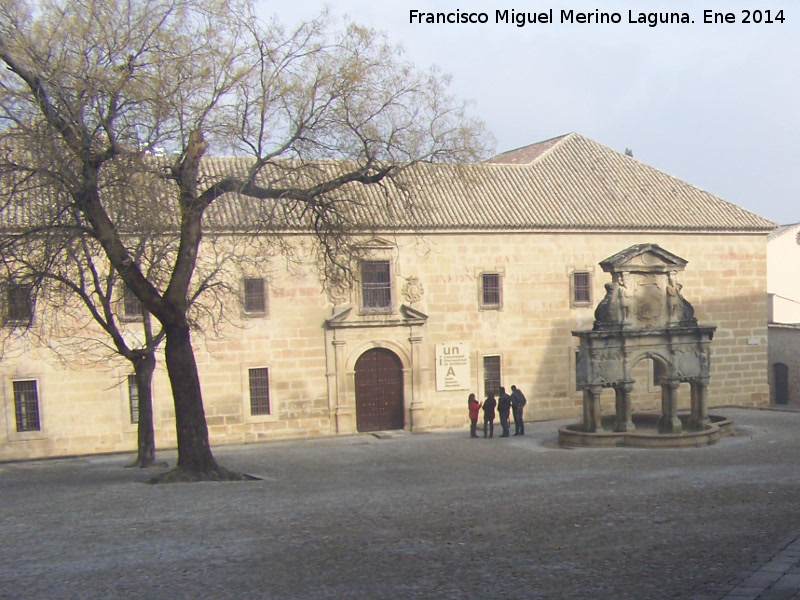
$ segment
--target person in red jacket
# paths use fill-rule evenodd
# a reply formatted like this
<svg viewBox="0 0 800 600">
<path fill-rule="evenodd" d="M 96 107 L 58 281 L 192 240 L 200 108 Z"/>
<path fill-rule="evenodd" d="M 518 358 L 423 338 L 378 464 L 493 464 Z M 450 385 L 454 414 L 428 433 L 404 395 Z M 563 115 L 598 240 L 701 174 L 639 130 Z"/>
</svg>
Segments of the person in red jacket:
<svg viewBox="0 0 800 600">
<path fill-rule="evenodd" d="M 477 400 L 474 393 L 470 393 L 468 399 L 468 404 L 470 424 L 470 433 L 472 438 L 477 438 L 476 427 L 480 409 L 482 405 Z"/>
</svg>

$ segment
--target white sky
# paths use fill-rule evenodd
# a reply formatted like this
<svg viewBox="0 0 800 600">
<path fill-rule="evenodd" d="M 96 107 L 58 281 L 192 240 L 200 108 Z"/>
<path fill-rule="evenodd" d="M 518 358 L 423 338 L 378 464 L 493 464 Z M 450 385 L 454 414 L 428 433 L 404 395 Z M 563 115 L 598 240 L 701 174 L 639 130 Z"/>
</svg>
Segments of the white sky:
<svg viewBox="0 0 800 600">
<path fill-rule="evenodd" d="M 705 3 L 682 0 L 593 0 L 519 2 L 460 0 L 342 0 L 332 3 L 314 0 L 258 0 L 264 16 L 276 15 L 286 26 L 311 17 L 327 6 L 333 17 L 348 16 L 352 21 L 386 31 L 390 41 L 403 45 L 407 58 L 423 68 L 434 64 L 453 76 L 452 92 L 473 102 L 472 113 L 486 122 L 501 152 L 574 131 L 621 152 L 631 147 L 635 158 L 781 224 L 800 222 L 800 169 L 797 142 L 800 138 L 800 2 L 785 0 L 742 2 L 735 0 L 709 0 Z M 489 14 L 488 24 L 409 24 L 410 9 L 429 12 L 479 11 Z M 552 8 L 556 23 L 522 26 L 495 23 L 495 10 L 546 11 Z M 559 10 L 620 12 L 621 24 L 559 24 Z M 694 23 L 651 26 L 628 23 L 629 9 L 636 19 L 639 12 L 687 12 Z M 785 22 L 742 24 L 743 9 L 782 10 Z M 703 9 L 735 13 L 736 24 L 703 24 Z"/>
</svg>

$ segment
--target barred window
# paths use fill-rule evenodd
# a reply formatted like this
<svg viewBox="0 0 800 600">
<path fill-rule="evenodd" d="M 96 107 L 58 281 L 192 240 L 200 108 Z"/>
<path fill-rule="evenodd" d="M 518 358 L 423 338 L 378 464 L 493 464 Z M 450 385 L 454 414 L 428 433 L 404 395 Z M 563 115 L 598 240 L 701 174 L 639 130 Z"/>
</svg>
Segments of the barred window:
<svg viewBox="0 0 800 600">
<path fill-rule="evenodd" d="M 11 325 L 23 325 L 27 326 L 31 323 L 33 315 L 32 286 L 23 284 L 12 284 L 7 288 L 6 324 Z"/>
<path fill-rule="evenodd" d="M 380 261 L 362 261 L 361 266 L 362 306 L 364 309 L 385 312 L 390 311 L 392 306 L 391 291 L 390 266 L 389 261 L 382 260 Z"/>
<path fill-rule="evenodd" d="M 270 415 L 269 381 L 268 369 L 266 368 L 249 369 L 249 383 L 250 405 L 251 415 Z"/>
<path fill-rule="evenodd" d="M 128 393 L 129 401 L 130 423 L 136 425 L 139 421 L 139 393 L 135 374 L 128 375 Z"/>
<path fill-rule="evenodd" d="M 37 384 L 35 380 L 13 381 L 13 389 L 16 423 L 16 428 L 17 432 L 21 432 L 40 431 L 40 417 Z"/>
<path fill-rule="evenodd" d="M 501 275 L 498 273 L 483 273 L 481 276 L 481 308 L 499 308 L 501 305 Z"/>
<path fill-rule="evenodd" d="M 572 305 L 586 305 L 591 304 L 591 274 L 587 271 L 575 271 L 572 274 L 571 288 L 572 286 Z"/>
<path fill-rule="evenodd" d="M 244 281 L 244 310 L 248 313 L 266 313 L 266 288 L 264 279 L 260 278 L 246 278 Z"/>
<path fill-rule="evenodd" d="M 124 288 L 123 298 L 124 306 L 123 305 L 124 313 L 125 318 L 135 318 L 143 316 L 143 308 L 138 298 L 126 285 Z"/>
<path fill-rule="evenodd" d="M 484 378 L 484 397 L 490 393 L 499 396 L 499 389 L 501 385 L 501 373 L 500 356 L 486 356 L 483 358 Z"/>
</svg>

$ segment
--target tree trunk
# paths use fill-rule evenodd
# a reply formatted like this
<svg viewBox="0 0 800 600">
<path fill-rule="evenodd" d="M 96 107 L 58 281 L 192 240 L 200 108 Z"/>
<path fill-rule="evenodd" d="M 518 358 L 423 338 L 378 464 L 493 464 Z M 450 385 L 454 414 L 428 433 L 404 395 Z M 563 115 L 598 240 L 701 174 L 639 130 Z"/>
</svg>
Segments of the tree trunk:
<svg viewBox="0 0 800 600">
<path fill-rule="evenodd" d="M 199 474 L 217 470 L 218 466 L 211 452 L 198 372 L 190 337 L 189 325 L 165 327 L 166 337 L 165 353 L 166 365 L 174 399 L 178 448 L 178 458 L 177 467 L 186 472 Z"/>
<path fill-rule="evenodd" d="M 211 451 L 201 392 L 199 376 L 190 337 L 189 325 L 183 324 L 164 326 L 166 339 L 165 348 L 166 365 L 172 390 L 175 409 L 178 451 L 178 460 L 176 468 L 150 480 L 150 483 L 162 483 L 196 481 L 222 481 L 255 480 L 260 478 L 230 471 L 218 465 Z"/>
<path fill-rule="evenodd" d="M 138 395 L 138 453 L 137 458 L 133 466 L 144 468 L 152 466 L 155 461 L 155 445 L 152 400 L 152 379 L 156 364 L 155 351 L 151 350 L 138 355 L 133 362 Z"/>
</svg>

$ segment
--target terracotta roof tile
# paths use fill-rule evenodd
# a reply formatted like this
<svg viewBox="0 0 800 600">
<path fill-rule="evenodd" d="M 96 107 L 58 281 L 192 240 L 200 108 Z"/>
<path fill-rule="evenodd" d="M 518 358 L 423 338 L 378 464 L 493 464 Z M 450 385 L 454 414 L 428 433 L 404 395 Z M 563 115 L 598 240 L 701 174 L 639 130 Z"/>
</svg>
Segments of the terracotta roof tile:
<svg viewBox="0 0 800 600">
<path fill-rule="evenodd" d="M 582 136 L 574 133 L 505 153 L 481 164 L 418 164 L 403 170 L 395 180 L 369 186 L 350 184 L 334 193 L 333 198 L 350 201 L 348 220 L 366 227 L 388 230 L 436 231 L 441 230 L 543 230 L 621 230 L 730 232 L 768 232 L 775 228 L 775 223 Z M 269 220 L 272 230 L 303 230 L 303 221 L 295 207 L 228 194 L 214 203 L 205 217 L 206 225 L 222 229 L 250 228 L 254 223 Z M 243 158 L 210 157 L 204 161 L 203 169 L 209 179 L 232 174 L 242 176 L 251 162 Z M 18 202 L 22 212 L 14 216 L 5 210 L 2 217 L 6 227 L 26 221 L 34 211 L 28 202 Z M 343 163 L 322 160 L 309 167 L 321 174 L 332 175 L 342 170 Z M 289 172 L 286 179 L 314 177 L 313 173 Z M 277 177 L 280 165 L 264 175 L 263 184 Z M 163 219 L 168 220 L 169 199 L 165 189 Z M 36 203 L 40 205 L 49 201 L 40 195 Z"/>
<path fill-rule="evenodd" d="M 489 163 L 508 164 L 528 164 L 540 156 L 567 136 L 563 135 L 509 151 L 504 152 L 489 159 L 485 162 Z"/>
</svg>

